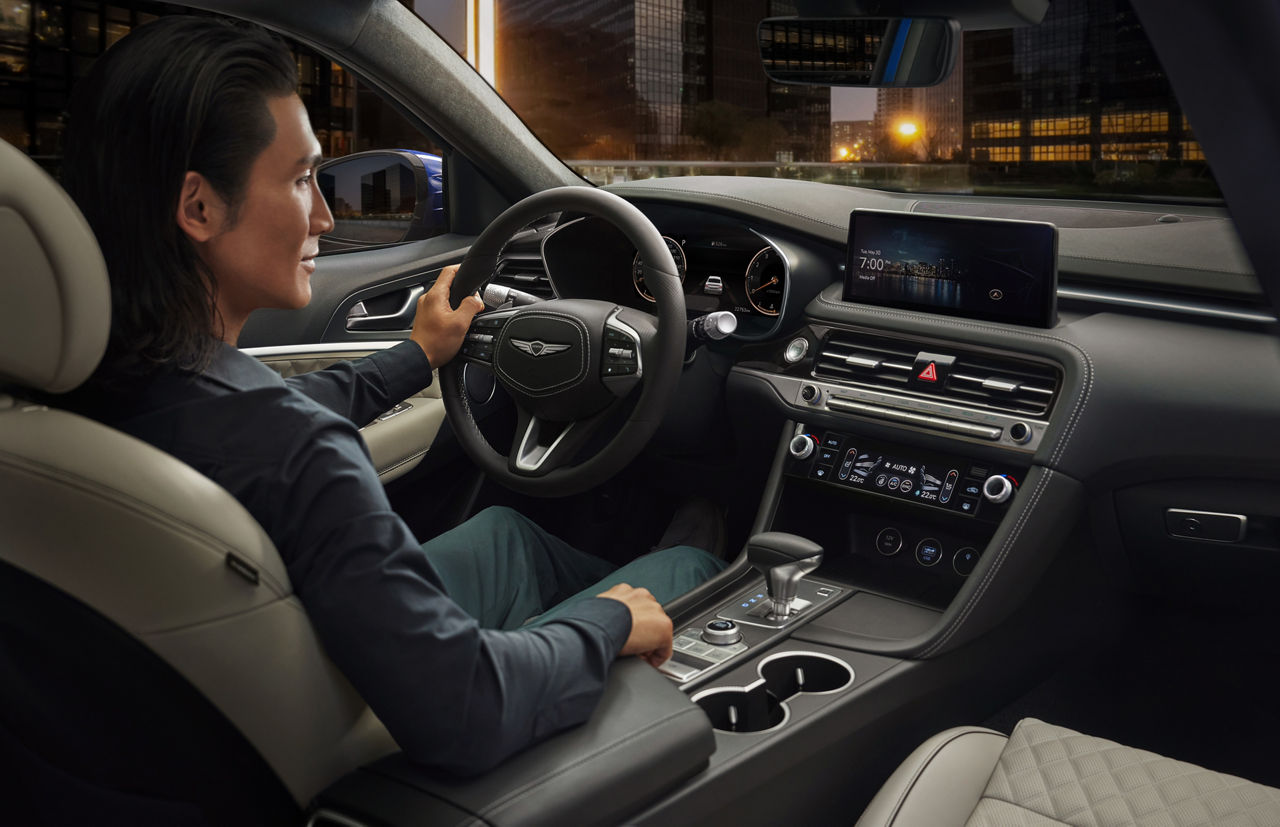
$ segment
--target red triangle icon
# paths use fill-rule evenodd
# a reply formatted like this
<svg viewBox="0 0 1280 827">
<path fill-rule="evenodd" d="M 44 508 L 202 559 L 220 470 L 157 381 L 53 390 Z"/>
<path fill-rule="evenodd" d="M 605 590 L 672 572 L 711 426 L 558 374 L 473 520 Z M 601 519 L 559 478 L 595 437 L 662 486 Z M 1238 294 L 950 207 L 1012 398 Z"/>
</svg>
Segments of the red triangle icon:
<svg viewBox="0 0 1280 827">
<path fill-rule="evenodd" d="M 918 379 L 930 382 L 936 382 L 938 378 L 936 367 L 936 363 L 930 362 L 926 368 L 918 375 Z"/>
</svg>

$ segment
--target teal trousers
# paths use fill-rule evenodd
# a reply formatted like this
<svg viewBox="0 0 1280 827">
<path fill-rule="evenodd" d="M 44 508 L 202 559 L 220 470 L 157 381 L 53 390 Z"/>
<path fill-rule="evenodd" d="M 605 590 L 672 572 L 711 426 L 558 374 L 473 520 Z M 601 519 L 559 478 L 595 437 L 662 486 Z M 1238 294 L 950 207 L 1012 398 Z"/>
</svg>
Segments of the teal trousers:
<svg viewBox="0 0 1280 827">
<path fill-rule="evenodd" d="M 648 589 L 660 603 L 667 603 L 721 571 L 727 564 L 703 550 L 687 546 L 677 546 L 648 554 L 621 567 L 575 549 L 511 508 L 491 507 L 421 546 L 442 579 L 447 595 L 485 628 L 508 630 L 551 620 L 569 604 L 595 596 L 620 582 Z"/>
</svg>

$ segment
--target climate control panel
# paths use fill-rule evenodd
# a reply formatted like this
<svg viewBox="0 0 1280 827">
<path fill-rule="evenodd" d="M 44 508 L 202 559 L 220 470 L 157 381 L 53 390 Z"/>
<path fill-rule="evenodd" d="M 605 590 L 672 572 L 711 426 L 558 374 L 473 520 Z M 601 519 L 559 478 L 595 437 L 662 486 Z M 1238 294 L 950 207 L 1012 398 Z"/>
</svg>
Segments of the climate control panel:
<svg viewBox="0 0 1280 827">
<path fill-rule="evenodd" d="M 897 446 L 863 438 L 855 434 L 833 431 L 811 433 L 801 429 L 791 441 L 788 473 L 851 490 L 860 491 L 966 516 L 996 521 L 1002 516 L 1018 488 L 1021 471 L 996 466 L 985 461 Z"/>
</svg>

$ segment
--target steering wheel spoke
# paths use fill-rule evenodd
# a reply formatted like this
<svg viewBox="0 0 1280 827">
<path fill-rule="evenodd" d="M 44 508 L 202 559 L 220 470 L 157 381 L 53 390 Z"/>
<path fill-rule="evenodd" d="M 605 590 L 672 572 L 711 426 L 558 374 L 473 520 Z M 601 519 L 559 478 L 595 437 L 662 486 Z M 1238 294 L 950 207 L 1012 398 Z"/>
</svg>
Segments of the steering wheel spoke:
<svg viewBox="0 0 1280 827">
<path fill-rule="evenodd" d="M 511 450 L 508 457 L 508 467 L 513 473 L 523 476 L 542 476 L 569 463 L 588 440 L 603 417 L 604 413 L 585 419 L 566 422 L 550 422 L 517 405 L 518 418 Z"/>
</svg>

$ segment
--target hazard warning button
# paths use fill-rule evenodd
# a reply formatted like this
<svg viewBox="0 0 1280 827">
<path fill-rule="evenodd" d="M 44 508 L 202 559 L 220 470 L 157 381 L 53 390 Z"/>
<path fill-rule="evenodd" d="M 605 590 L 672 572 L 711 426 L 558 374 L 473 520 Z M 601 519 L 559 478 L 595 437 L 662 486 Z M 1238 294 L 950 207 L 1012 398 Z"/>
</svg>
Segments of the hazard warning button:
<svg viewBox="0 0 1280 827">
<path fill-rule="evenodd" d="M 955 357 L 947 354 L 920 352 L 915 357 L 910 384 L 921 388 L 939 386 L 944 383 L 955 361 Z"/>
</svg>

